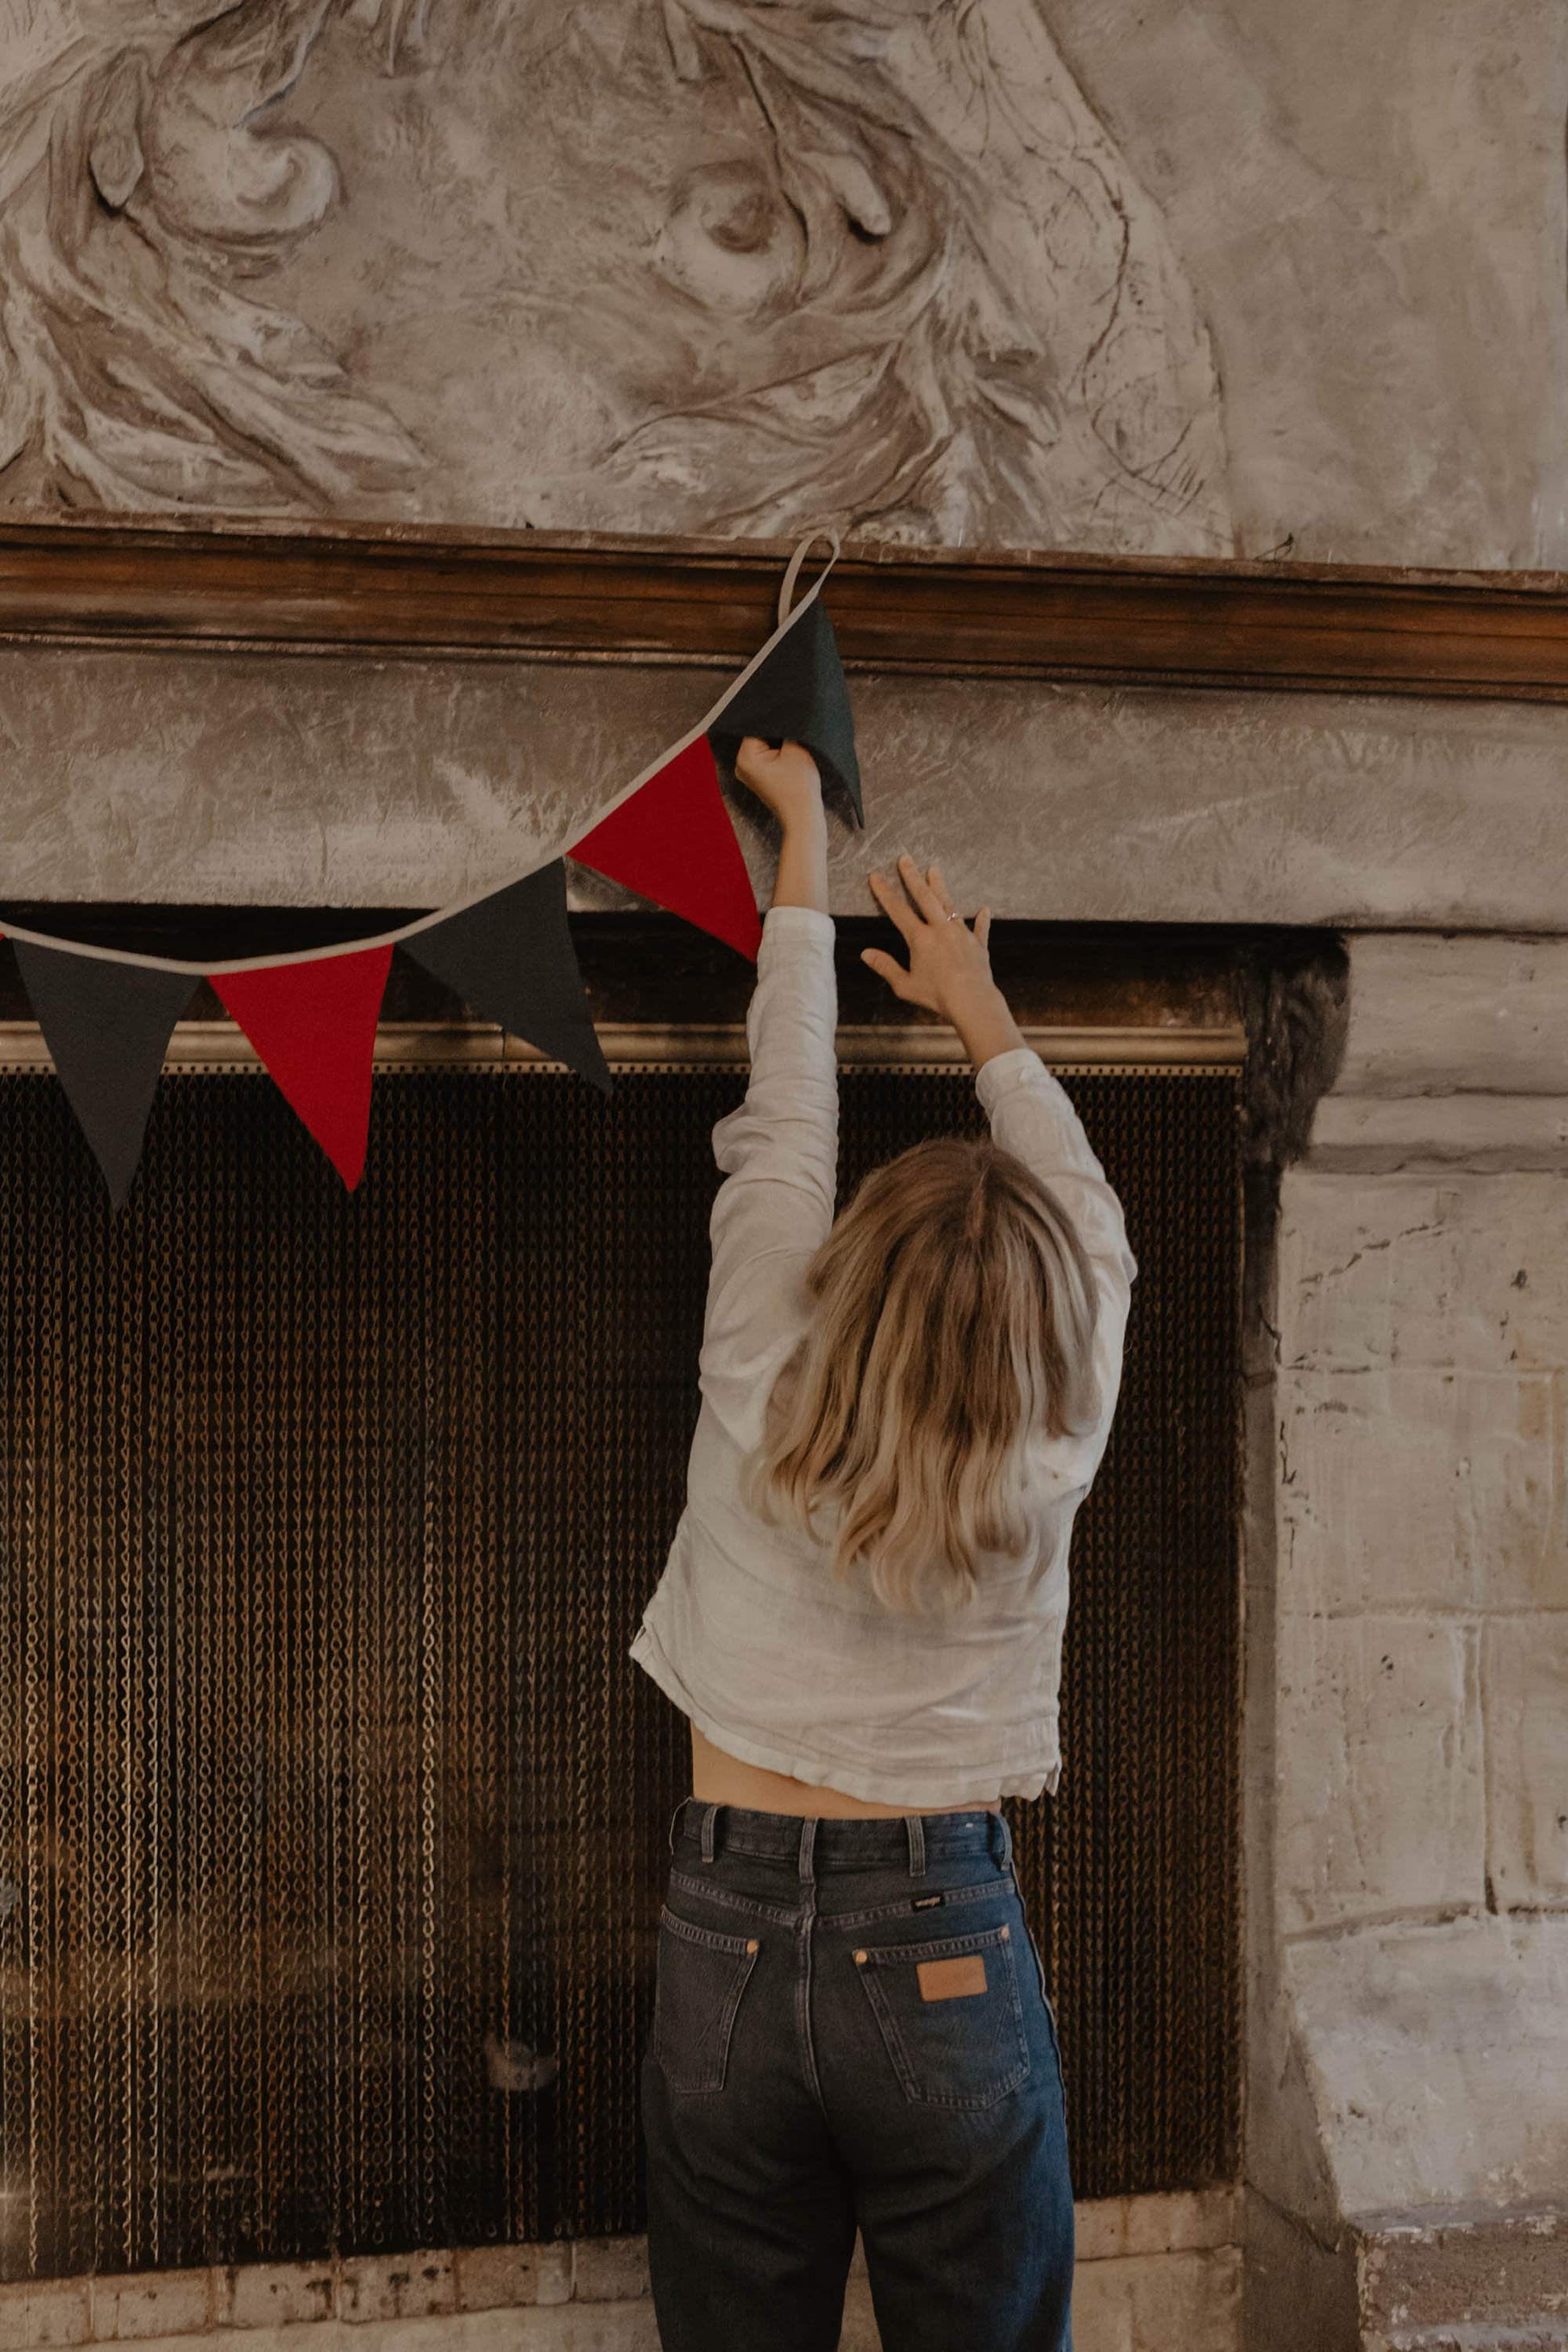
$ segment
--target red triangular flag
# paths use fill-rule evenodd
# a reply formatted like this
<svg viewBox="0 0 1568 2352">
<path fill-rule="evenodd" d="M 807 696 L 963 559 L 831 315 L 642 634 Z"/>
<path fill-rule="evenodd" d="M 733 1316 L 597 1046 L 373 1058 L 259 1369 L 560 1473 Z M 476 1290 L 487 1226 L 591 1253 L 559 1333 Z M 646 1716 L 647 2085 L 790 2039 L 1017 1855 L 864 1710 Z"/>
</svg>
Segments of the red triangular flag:
<svg viewBox="0 0 1568 2352">
<path fill-rule="evenodd" d="M 393 951 L 387 946 L 355 953 L 212 976 L 212 985 L 227 1011 L 246 1034 L 285 1097 L 353 1190 L 361 1181 L 366 1151 L 373 1056 L 377 1021 Z"/>
<path fill-rule="evenodd" d="M 721 793 L 710 745 L 700 737 L 659 770 L 569 851 L 571 856 L 706 929 L 754 962 L 763 933 L 753 890 Z"/>
</svg>

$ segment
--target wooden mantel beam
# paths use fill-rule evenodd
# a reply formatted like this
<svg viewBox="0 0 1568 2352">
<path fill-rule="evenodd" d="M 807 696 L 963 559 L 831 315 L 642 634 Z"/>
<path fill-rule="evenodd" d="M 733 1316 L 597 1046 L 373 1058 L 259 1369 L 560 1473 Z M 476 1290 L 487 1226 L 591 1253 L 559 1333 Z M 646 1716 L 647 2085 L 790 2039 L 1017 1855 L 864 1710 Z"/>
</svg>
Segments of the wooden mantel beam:
<svg viewBox="0 0 1568 2352">
<path fill-rule="evenodd" d="M 72 518 L 47 521 L 0 520 L 0 639 L 402 654 L 511 653 L 549 658 L 733 662 L 750 656 L 769 632 L 787 543 L 469 532 L 425 527 L 151 524 Z M 827 601 L 848 664 L 952 676 L 1006 676 L 1201 688 L 1568 700 L 1568 573 L 1405 572 L 1348 566 L 893 548 L 852 542 L 834 572 Z"/>
</svg>

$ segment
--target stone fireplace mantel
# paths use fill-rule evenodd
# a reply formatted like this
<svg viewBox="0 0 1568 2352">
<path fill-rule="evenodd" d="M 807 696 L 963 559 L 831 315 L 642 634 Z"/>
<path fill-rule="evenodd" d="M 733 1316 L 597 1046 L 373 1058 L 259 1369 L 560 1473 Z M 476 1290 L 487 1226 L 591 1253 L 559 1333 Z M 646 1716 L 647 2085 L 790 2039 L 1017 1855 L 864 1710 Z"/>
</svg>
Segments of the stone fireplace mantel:
<svg viewBox="0 0 1568 2352">
<path fill-rule="evenodd" d="M 870 671 L 854 679 L 868 812 L 864 835 L 834 824 L 830 876 L 836 911 L 874 913 L 864 872 L 906 847 L 942 863 L 958 898 L 1005 918 L 1122 923 L 1232 923 L 1553 933 L 1568 907 L 1564 714 L 1547 704 L 896 676 Z M 0 646 L 0 839 L 7 898 L 290 905 L 430 905 L 494 888 L 568 842 L 642 764 L 700 717 L 734 671 L 605 663 L 584 668 L 529 661 L 9 645 Z M 737 824 L 759 888 L 773 856 L 764 820 L 741 807 Z M 577 870 L 575 905 L 624 904 L 612 887 Z"/>
</svg>

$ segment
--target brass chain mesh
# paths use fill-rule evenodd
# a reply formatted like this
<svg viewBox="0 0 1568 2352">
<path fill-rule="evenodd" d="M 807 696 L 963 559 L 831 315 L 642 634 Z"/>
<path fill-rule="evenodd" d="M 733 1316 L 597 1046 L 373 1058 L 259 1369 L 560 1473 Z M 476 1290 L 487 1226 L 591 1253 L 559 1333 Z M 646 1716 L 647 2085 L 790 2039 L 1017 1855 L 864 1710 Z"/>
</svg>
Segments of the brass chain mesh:
<svg viewBox="0 0 1568 2352">
<path fill-rule="evenodd" d="M 632 1073 L 607 1107 L 560 1076 L 427 1071 L 379 1082 L 366 1185 L 347 1197 L 268 1085 L 246 1076 L 184 1077 L 163 1087 L 133 1205 L 117 1224 L 54 1082 L 0 1078 L 0 1305 L 5 1343 L 0 1551 L 0 2278 L 627 2231 L 642 2221 L 636 2068 L 648 2013 L 668 1818 L 686 1782 L 686 1726 L 626 1655 L 679 1511 L 705 1275 L 712 1123 L 739 1096 L 734 1070 Z M 1124 1203 L 1140 1267 L 1121 1405 L 1103 1471 L 1079 1519 L 1064 1689 L 1065 1778 L 1058 1804 L 1010 1805 L 1022 1883 L 1049 1963 L 1067 2061 L 1076 2188 L 1084 2196 L 1192 2186 L 1234 2170 L 1238 2070 L 1237 1859 L 1239 1194 L 1235 1075 L 1114 1072 L 1068 1080 Z M 955 1075 L 858 1071 L 844 1077 L 846 1182 L 921 1134 L 978 1124 L 972 1088 Z"/>
</svg>

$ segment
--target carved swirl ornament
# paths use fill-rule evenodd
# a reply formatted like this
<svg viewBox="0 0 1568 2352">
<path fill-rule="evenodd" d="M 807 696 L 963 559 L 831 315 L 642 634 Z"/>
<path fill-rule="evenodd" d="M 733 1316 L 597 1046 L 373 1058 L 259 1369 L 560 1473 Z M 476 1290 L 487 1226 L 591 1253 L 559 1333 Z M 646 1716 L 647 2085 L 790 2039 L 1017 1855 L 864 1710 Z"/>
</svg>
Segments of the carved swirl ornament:
<svg viewBox="0 0 1568 2352">
<path fill-rule="evenodd" d="M 447 169 L 479 193 L 500 167 L 464 112 L 486 77 L 521 107 L 574 92 L 586 126 L 580 192 L 556 157 L 550 194 L 579 246 L 578 301 L 551 300 L 578 337 L 559 362 L 566 394 L 537 395 L 522 365 L 548 304 L 516 302 L 517 415 L 483 429 L 516 433 L 516 467 L 548 484 L 560 420 L 604 408 L 603 436 L 577 469 L 601 504 L 575 511 L 570 487 L 513 521 L 604 528 L 606 499 L 633 529 L 780 535 L 819 520 L 895 540 L 1221 554 L 1230 548 L 1219 396 L 1206 332 L 1159 217 L 1070 75 L 1031 0 L 606 0 L 592 12 L 459 0 L 6 0 L 0 12 L 0 498 L 14 509 L 413 516 L 455 521 L 450 405 L 300 285 L 323 239 L 339 238 L 398 300 L 400 248 L 345 153 L 394 115 L 446 129 Z M 635 222 L 613 250 L 595 244 L 594 172 L 647 154 Z M 535 268 L 540 213 L 510 201 L 497 233 L 521 285 Z M 426 179 L 409 205 L 437 214 L 457 184 Z"/>
</svg>

